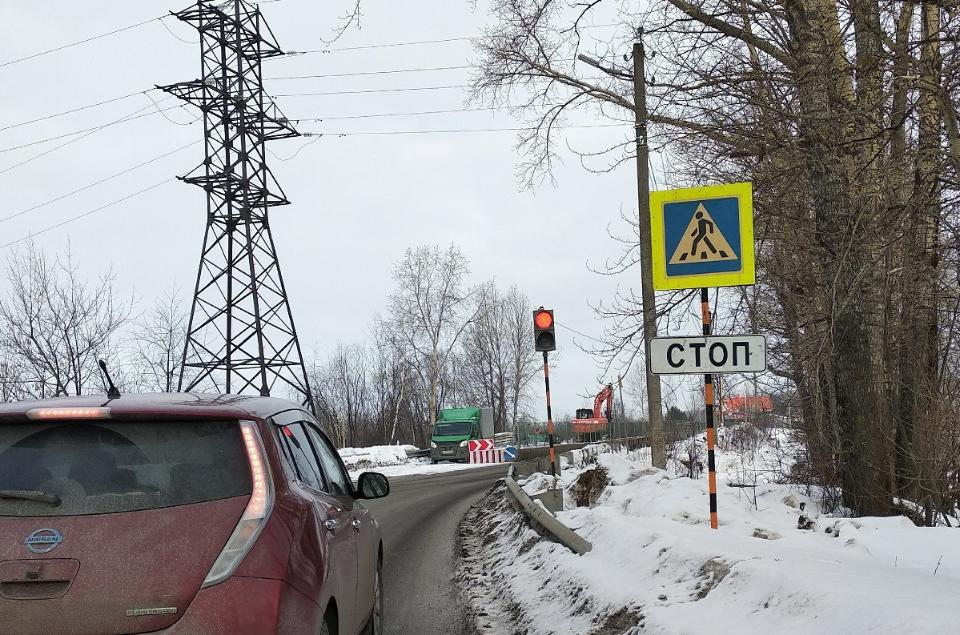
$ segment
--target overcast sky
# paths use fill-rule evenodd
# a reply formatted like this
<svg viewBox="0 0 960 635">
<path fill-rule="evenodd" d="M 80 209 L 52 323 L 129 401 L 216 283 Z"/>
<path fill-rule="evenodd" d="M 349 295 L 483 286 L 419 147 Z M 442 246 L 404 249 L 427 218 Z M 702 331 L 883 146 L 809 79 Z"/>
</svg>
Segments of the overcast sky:
<svg viewBox="0 0 960 635">
<path fill-rule="evenodd" d="M 606 231 L 628 232 L 619 214 L 636 210 L 635 171 L 631 162 L 604 176 L 585 172 L 575 154 L 565 153 L 555 172 L 556 186 L 547 183 L 532 192 L 518 190 L 515 132 L 325 136 L 304 148 L 305 139 L 271 142 L 271 167 L 293 205 L 271 211 L 272 226 L 304 353 L 324 355 L 339 343 L 363 342 L 392 285 L 391 268 L 409 245 L 456 243 L 471 260 L 471 281 L 494 279 L 504 288 L 515 282 L 535 303 L 554 308 L 559 322 L 593 337 L 603 332 L 589 305 L 613 298 L 617 288 L 639 288 L 639 269 L 618 277 L 602 277 L 587 270 L 619 252 Z M 157 114 L 147 95 L 139 96 L 0 132 L 0 218 L 17 213 L 201 139 L 198 112 L 188 106 Z M 38 58 L 0 67 L 0 127 L 200 76 L 198 37 L 190 27 L 169 18 Z M 186 300 L 192 291 L 204 228 L 203 192 L 174 180 L 131 199 L 42 234 L 35 240 L 49 253 L 62 253 L 69 243 L 84 272 L 92 277 L 113 266 L 120 289 L 147 305 L 175 284 Z M 524 125 L 504 113 L 478 112 L 344 119 L 336 117 L 468 108 L 466 89 L 448 89 L 342 95 L 277 97 L 278 104 L 290 119 L 325 118 L 324 122 L 299 124 L 301 132 L 369 132 L 503 128 Z M 186 2 L 113 0 L 21 2 L 1 0 L 0 63 L 184 9 Z M 362 30 L 351 29 L 334 49 L 475 36 L 489 20 L 485 3 L 365 0 Z M 266 61 L 264 77 L 329 74 L 471 65 L 474 55 L 468 40 L 435 44 L 336 51 Z M 202 159 L 202 146 L 197 144 L 82 192 L 0 224 L 0 246 L 192 170 Z M 320 49 L 347 3 L 283 0 L 262 5 L 270 26 L 284 50 Z M 470 69 L 361 76 L 267 81 L 270 94 L 329 92 L 469 84 Z M 561 356 L 552 378 L 555 409 L 563 414 L 588 402 L 579 396 L 599 390 L 600 370 L 592 358 L 576 349 L 571 331 L 557 330 Z M 632 127 L 569 130 L 567 140 L 584 150 L 628 138 Z M 8 148 L 107 123 L 136 112 L 146 116 L 80 137 L 71 137 L 15 150 Z M 152 91 L 161 110 L 177 105 L 177 100 Z M 610 123 L 581 117 L 581 124 Z"/>
</svg>

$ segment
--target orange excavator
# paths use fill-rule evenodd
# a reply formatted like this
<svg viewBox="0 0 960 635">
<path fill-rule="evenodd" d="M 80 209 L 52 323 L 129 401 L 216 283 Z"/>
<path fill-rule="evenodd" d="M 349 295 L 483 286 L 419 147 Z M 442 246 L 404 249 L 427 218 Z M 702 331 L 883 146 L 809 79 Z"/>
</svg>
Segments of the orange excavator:
<svg viewBox="0 0 960 635">
<path fill-rule="evenodd" d="M 614 392 L 612 384 L 608 384 L 596 395 L 593 409 L 577 409 L 576 413 L 577 417 L 571 421 L 573 435 L 580 441 L 596 441 L 603 437 L 607 430 L 607 426 L 612 419 L 613 409 L 613 396 Z"/>
</svg>

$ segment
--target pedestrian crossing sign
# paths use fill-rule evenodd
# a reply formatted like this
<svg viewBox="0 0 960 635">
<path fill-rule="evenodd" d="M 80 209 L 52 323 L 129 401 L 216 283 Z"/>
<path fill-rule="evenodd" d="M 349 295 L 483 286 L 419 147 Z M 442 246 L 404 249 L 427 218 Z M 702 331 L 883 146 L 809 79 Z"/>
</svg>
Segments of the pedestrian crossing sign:
<svg viewBox="0 0 960 635">
<path fill-rule="evenodd" d="M 710 287 L 752 285 L 755 281 L 751 182 L 650 192 L 652 254 L 654 286 L 656 290 L 667 290 Z"/>
</svg>

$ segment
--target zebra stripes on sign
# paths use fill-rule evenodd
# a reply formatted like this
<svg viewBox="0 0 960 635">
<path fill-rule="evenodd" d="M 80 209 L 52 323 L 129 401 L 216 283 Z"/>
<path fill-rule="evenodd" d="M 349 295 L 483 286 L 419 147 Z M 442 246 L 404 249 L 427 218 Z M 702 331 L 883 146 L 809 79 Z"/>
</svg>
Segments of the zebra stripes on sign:
<svg viewBox="0 0 960 635">
<path fill-rule="evenodd" d="M 491 464 L 504 462 L 504 449 L 484 449 L 482 450 L 474 450 L 469 452 L 469 462 L 472 464 Z"/>
</svg>

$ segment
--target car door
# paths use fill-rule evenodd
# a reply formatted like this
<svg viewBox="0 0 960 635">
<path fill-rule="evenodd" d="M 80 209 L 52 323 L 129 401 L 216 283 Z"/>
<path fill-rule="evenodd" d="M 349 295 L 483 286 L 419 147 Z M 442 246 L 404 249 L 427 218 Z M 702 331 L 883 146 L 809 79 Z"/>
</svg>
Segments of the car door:
<svg viewBox="0 0 960 635">
<path fill-rule="evenodd" d="M 302 419 L 306 416 L 304 412 L 297 421 L 279 426 L 279 434 L 286 458 L 293 463 L 300 488 L 312 498 L 316 522 L 310 524 L 316 532 L 315 539 L 326 559 L 326 565 L 321 582 L 336 600 L 340 626 L 344 633 L 353 633 L 358 627 L 353 617 L 356 612 L 357 548 L 357 535 L 352 525 L 353 503 L 352 498 L 345 499 L 331 493 L 332 488 L 324 475 L 316 446 L 307 429 L 310 424 Z"/>
<path fill-rule="evenodd" d="M 352 483 L 337 452 L 327 437 L 319 429 L 308 425 L 308 430 L 318 449 L 318 453 L 325 477 L 340 497 L 349 498 L 353 503 L 351 524 L 357 536 L 357 588 L 356 595 L 357 619 L 360 626 L 369 618 L 373 607 L 375 578 L 378 554 L 378 533 L 372 516 L 361 503 L 353 500 L 353 490 Z"/>
</svg>

